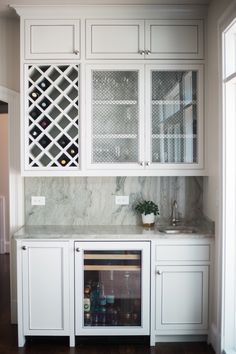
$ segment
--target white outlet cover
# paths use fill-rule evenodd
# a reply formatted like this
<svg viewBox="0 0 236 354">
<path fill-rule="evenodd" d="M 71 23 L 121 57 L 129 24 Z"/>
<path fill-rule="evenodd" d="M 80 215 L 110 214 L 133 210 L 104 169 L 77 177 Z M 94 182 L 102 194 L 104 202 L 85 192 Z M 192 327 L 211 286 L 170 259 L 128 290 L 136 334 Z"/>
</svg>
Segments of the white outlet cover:
<svg viewBox="0 0 236 354">
<path fill-rule="evenodd" d="M 32 205 L 44 206 L 45 204 L 45 197 L 43 196 L 31 196 L 31 205 L 34 206 Z"/>
<path fill-rule="evenodd" d="M 129 196 L 117 196 L 116 195 L 115 200 L 116 205 L 128 205 L 129 203 Z"/>
</svg>

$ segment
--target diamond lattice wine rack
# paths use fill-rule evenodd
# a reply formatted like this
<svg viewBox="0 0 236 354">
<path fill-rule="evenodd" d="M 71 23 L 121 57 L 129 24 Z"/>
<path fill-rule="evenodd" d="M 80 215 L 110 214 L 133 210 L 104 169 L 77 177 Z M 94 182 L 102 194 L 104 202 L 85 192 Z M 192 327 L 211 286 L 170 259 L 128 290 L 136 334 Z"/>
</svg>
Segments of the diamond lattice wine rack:
<svg viewBox="0 0 236 354">
<path fill-rule="evenodd" d="M 27 126 L 29 139 L 28 142 L 28 164 L 29 168 L 52 169 L 78 169 L 79 165 L 79 65 L 27 65 L 26 72 L 28 84 L 27 93 L 28 100 L 26 105 L 27 115 Z"/>
</svg>

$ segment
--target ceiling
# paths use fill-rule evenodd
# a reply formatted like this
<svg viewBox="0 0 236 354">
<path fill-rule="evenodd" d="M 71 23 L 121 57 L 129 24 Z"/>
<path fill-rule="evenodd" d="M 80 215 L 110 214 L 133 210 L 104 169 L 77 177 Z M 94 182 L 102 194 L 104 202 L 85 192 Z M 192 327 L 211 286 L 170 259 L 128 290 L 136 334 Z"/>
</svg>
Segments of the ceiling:
<svg viewBox="0 0 236 354">
<path fill-rule="evenodd" d="M 180 5 L 187 4 L 198 5 L 203 5 L 207 4 L 212 0 L 86 0 L 54 0 L 12 0 L 12 4 L 15 5 L 64 5 L 68 6 L 69 4 L 74 5 L 97 5 L 101 4 L 105 5 L 114 4 L 138 4 L 147 5 L 153 4 Z M 9 8 L 9 0 L 0 0 L 0 17 L 16 16 L 15 11 Z"/>
</svg>

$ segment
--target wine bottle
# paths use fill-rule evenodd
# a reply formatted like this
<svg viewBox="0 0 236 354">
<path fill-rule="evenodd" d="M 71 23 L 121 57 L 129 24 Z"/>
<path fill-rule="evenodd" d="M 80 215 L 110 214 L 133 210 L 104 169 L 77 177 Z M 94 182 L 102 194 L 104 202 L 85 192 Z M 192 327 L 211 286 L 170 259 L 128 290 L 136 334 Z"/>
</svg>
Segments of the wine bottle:
<svg viewBox="0 0 236 354">
<path fill-rule="evenodd" d="M 50 82 L 46 79 L 44 79 L 37 85 L 44 91 L 50 86 Z"/>
<path fill-rule="evenodd" d="M 37 107 L 34 107 L 33 110 L 31 110 L 29 114 L 30 114 L 30 116 L 34 119 L 36 119 L 40 116 L 41 112 Z"/>
<path fill-rule="evenodd" d="M 34 89 L 30 94 L 30 96 L 34 101 L 41 95 L 40 91 L 35 88 Z"/>
<path fill-rule="evenodd" d="M 78 153 L 78 147 L 77 146 L 73 144 L 73 145 L 70 146 L 67 150 L 67 151 L 70 155 L 71 156 L 73 157 L 77 155 Z"/>
<path fill-rule="evenodd" d="M 51 124 L 51 121 L 46 117 L 44 117 L 39 123 L 42 128 L 45 129 Z"/>
<path fill-rule="evenodd" d="M 130 279 L 130 274 L 128 271 L 124 273 L 124 275 L 125 285 L 123 289 L 124 293 L 123 293 L 122 312 L 122 324 L 125 325 L 131 325 L 132 323 L 132 300 L 131 296 Z"/>
<path fill-rule="evenodd" d="M 30 135 L 35 139 L 40 135 L 41 131 L 37 126 L 35 127 L 30 131 Z"/>
<path fill-rule="evenodd" d="M 45 134 L 39 141 L 40 145 L 44 148 L 45 148 L 50 144 L 51 140 L 52 139 L 49 139 Z"/>
<path fill-rule="evenodd" d="M 59 162 L 61 166 L 65 167 L 69 162 L 70 161 L 68 157 L 64 154 L 60 156 L 58 160 L 58 162 Z"/>
<path fill-rule="evenodd" d="M 45 110 L 51 103 L 48 99 L 44 97 L 44 99 L 39 103 L 41 107 Z"/>
<path fill-rule="evenodd" d="M 84 288 L 84 313 L 90 313 L 91 305 L 90 299 L 91 287 L 90 288 L 89 284 L 86 284 Z"/>
<path fill-rule="evenodd" d="M 58 138 L 58 142 L 62 148 L 66 147 L 69 143 L 70 141 L 64 134 L 59 140 Z"/>
</svg>

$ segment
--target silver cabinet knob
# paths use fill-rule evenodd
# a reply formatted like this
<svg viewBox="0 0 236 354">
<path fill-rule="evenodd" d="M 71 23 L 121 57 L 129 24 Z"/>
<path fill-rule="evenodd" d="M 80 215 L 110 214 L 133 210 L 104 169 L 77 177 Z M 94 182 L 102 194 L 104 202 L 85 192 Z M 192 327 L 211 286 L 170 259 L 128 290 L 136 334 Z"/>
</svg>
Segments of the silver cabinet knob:
<svg viewBox="0 0 236 354">
<path fill-rule="evenodd" d="M 74 53 L 75 55 L 79 55 L 79 50 L 75 50 Z"/>
<path fill-rule="evenodd" d="M 146 166 L 150 166 L 151 165 L 150 161 L 147 161 L 146 164 Z"/>
<path fill-rule="evenodd" d="M 143 168 L 144 164 L 144 161 L 141 161 L 140 163 L 140 167 L 141 165 Z"/>
<path fill-rule="evenodd" d="M 148 55 L 152 52 L 149 50 L 145 50 L 145 54 Z"/>
<path fill-rule="evenodd" d="M 156 273 L 157 275 L 161 275 L 161 271 L 159 270 L 157 270 Z"/>
<path fill-rule="evenodd" d="M 144 55 L 145 54 L 145 50 L 139 50 L 139 52 L 137 52 L 141 55 Z"/>
<path fill-rule="evenodd" d="M 22 246 L 22 250 L 26 250 L 26 246 Z"/>
<path fill-rule="evenodd" d="M 75 252 L 80 252 L 80 248 L 77 247 L 75 250 L 77 251 Z"/>
</svg>

